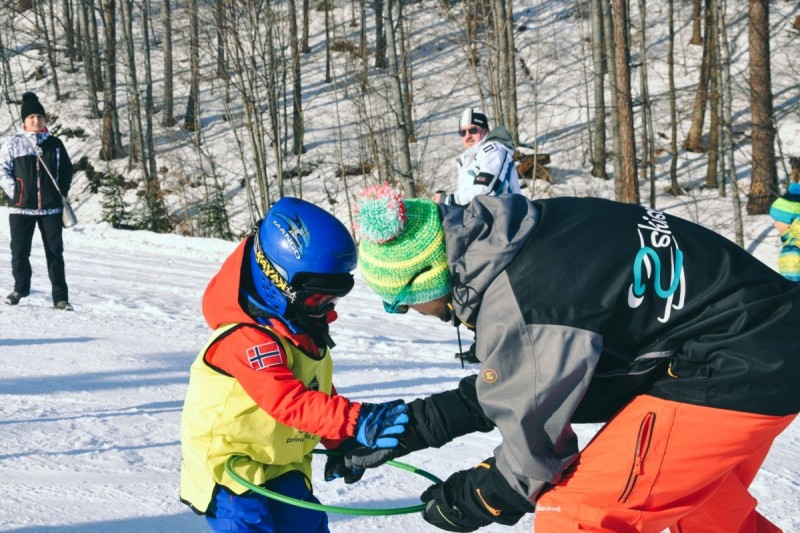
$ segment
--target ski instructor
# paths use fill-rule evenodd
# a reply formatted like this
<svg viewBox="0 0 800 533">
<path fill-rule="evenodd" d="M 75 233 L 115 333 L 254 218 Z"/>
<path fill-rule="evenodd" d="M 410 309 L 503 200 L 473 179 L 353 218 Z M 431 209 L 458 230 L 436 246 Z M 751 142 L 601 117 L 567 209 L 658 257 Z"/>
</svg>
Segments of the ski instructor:
<svg viewBox="0 0 800 533">
<path fill-rule="evenodd" d="M 345 461 L 350 468 L 371 467 L 421 448 L 441 446 L 459 435 L 498 428 L 503 440 L 491 456 L 472 469 L 457 472 L 423 492 L 424 520 L 446 531 L 469 532 L 494 522 L 514 525 L 526 512 L 534 512 L 536 532 L 596 531 L 613 532 L 769 532 L 781 530 L 756 511 L 756 499 L 747 491 L 775 439 L 794 420 L 800 408 L 800 358 L 795 341 L 800 317 L 800 288 L 727 239 L 694 223 L 649 208 L 592 198 L 561 198 L 531 201 L 519 195 L 477 196 L 465 209 L 421 199 L 404 199 L 387 186 L 365 190 L 358 199 L 359 264 L 364 278 L 390 312 L 414 311 L 478 330 L 479 375 L 463 379 L 458 388 L 408 403 L 410 421 L 397 449 L 353 451 Z M 572 423 L 605 422 L 592 441 L 580 451 Z"/>
</svg>

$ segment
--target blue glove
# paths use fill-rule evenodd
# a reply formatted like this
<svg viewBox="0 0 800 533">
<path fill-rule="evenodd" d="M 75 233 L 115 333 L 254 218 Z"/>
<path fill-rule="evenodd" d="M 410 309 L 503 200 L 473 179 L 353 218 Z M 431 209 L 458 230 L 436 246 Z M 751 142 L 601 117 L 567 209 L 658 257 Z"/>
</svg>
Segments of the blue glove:
<svg viewBox="0 0 800 533">
<path fill-rule="evenodd" d="M 397 446 L 399 441 L 397 436 L 404 434 L 406 425 L 409 421 L 407 405 L 401 400 L 396 400 L 391 402 L 376 404 L 365 403 L 361 404 L 360 412 L 355 425 L 355 439 L 361 444 L 370 448 L 392 448 Z"/>
</svg>

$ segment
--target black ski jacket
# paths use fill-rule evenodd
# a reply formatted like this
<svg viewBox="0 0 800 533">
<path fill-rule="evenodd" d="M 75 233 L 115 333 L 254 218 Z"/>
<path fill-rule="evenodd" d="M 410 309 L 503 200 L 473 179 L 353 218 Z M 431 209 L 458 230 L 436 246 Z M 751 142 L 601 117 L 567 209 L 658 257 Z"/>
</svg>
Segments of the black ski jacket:
<svg viewBox="0 0 800 533">
<path fill-rule="evenodd" d="M 800 353 L 794 343 L 800 323 L 800 289 L 728 239 L 689 221 L 639 206 L 589 198 L 560 198 L 532 202 L 519 195 L 477 196 L 466 209 L 440 205 L 454 289 L 453 302 L 457 317 L 477 329 L 477 356 L 483 366 L 476 384 L 477 398 L 484 413 L 499 429 L 504 439 L 495 452 L 498 467 L 515 490 L 532 500 L 547 483 L 554 482 L 579 451 L 571 422 L 604 422 L 637 395 L 646 394 L 679 402 L 768 415 L 788 415 L 800 411 Z"/>
</svg>

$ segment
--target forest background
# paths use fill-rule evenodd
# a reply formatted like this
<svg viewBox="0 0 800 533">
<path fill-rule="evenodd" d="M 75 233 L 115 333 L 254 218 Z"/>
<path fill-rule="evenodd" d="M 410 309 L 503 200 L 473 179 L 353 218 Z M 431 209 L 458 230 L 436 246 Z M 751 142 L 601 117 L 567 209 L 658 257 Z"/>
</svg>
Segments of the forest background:
<svg viewBox="0 0 800 533">
<path fill-rule="evenodd" d="M 199 531 L 204 522 L 178 501 L 180 418 L 190 365 L 210 334 L 199 305 L 205 286 L 244 234 L 282 194 L 301 196 L 331 210 L 349 226 L 353 198 L 364 186 L 387 181 L 421 197 L 456 185 L 457 119 L 465 106 L 483 106 L 493 124 L 503 124 L 517 136 L 525 196 L 593 196 L 641 203 L 700 223 L 733 240 L 774 269 L 781 240 L 765 211 L 774 196 L 784 192 L 800 153 L 799 1 L 645 0 L 618 1 L 566 0 L 371 2 L 351 0 L 328 2 L 54 0 L 50 1 L 0 0 L 0 140 L 17 130 L 22 92 L 35 90 L 47 110 L 50 129 L 64 140 L 78 169 L 70 195 L 80 223 L 63 234 L 73 314 L 52 311 L 41 239 L 34 237 L 32 294 L 17 306 L 0 309 L 0 476 L 5 490 L 0 512 L 0 530 L 21 533 Z M 409 400 L 451 388 L 477 368 L 452 359 L 459 346 L 454 329 L 413 313 L 389 319 L 357 271 L 355 290 L 338 306 L 340 318 L 334 325 L 337 391 L 357 401 Z M 786 531 L 799 531 L 800 423 L 795 422 L 778 438 L 751 488 L 762 513 Z M 416 504 L 427 481 L 395 468 L 378 469 L 353 486 L 324 482 L 316 460 L 314 492 L 326 504 L 375 508 Z M 496 432 L 462 437 L 442 448 L 414 452 L 407 461 L 442 478 L 488 457 L 501 438 Z M 358 517 L 330 514 L 332 532 L 435 531 L 417 515 Z M 0 290 L 11 290 L 8 209 L 0 206 Z M 488 526 L 486 532 L 532 531 L 530 515 L 513 527 Z M 576 425 L 581 446 L 591 440 L 599 425 Z"/>
<path fill-rule="evenodd" d="M 326 207 L 349 224 L 354 195 L 366 185 L 387 181 L 411 196 L 430 196 L 436 190 L 455 188 L 455 158 L 460 151 L 456 117 L 468 105 L 486 109 L 492 125 L 505 125 L 516 139 L 525 194 L 532 198 L 572 195 L 606 197 L 668 210 L 672 205 L 693 205 L 687 215 L 747 246 L 748 237 L 741 216 L 762 215 L 789 180 L 798 180 L 800 115 L 799 75 L 800 5 L 796 0 L 626 0 L 427 0 L 401 3 L 397 0 L 249 1 L 7 0 L 0 9 L 1 138 L 17 130 L 22 92 L 35 90 L 47 109 L 50 130 L 64 139 L 78 170 L 70 197 L 82 222 L 105 221 L 114 227 L 236 240 L 282 195 L 300 196 Z M 733 227 L 715 227 L 712 214 L 720 208 L 733 210 Z"/>
</svg>

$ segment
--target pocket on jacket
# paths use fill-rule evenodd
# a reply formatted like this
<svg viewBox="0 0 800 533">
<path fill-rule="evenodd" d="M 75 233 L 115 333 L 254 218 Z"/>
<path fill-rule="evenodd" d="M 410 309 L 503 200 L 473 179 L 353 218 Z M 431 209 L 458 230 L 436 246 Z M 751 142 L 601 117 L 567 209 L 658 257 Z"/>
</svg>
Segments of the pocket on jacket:
<svg viewBox="0 0 800 533">
<path fill-rule="evenodd" d="M 24 181 L 20 178 L 14 177 L 14 197 L 12 198 L 14 207 L 23 207 L 25 189 L 24 185 Z"/>
</svg>

